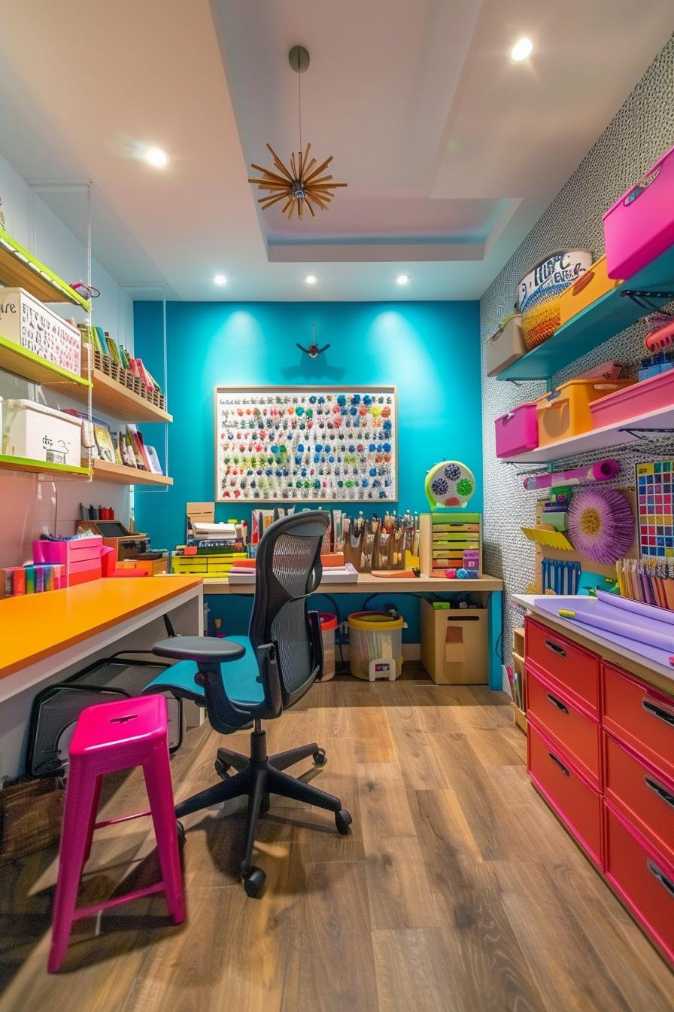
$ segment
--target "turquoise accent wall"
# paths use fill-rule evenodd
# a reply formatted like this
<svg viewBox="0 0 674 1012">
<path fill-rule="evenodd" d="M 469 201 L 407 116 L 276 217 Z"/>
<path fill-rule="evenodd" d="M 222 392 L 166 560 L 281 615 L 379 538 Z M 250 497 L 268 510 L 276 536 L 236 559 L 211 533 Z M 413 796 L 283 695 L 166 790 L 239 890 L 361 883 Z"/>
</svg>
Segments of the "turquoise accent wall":
<svg viewBox="0 0 674 1012">
<path fill-rule="evenodd" d="M 474 471 L 479 487 L 470 507 L 482 510 L 482 476 L 479 305 L 475 302 L 363 303 L 202 303 L 172 302 L 166 303 L 167 401 L 175 420 L 168 430 L 169 470 L 175 485 L 167 491 L 137 488 L 135 493 L 136 527 L 151 534 L 155 547 L 171 547 L 183 541 L 185 504 L 188 500 L 207 501 L 214 499 L 214 387 L 218 385 L 303 385 L 396 384 L 398 397 L 399 443 L 399 508 L 425 510 L 424 479 L 429 466 L 447 457 L 462 460 Z M 153 374 L 161 380 L 164 374 L 163 305 L 159 302 L 136 302 L 134 308 L 134 348 Z M 251 506 L 230 503 L 218 505 L 217 518 L 249 517 Z M 307 346 L 315 335 L 319 345 L 330 343 L 329 351 L 313 361 L 297 349 L 296 342 Z M 163 464 L 164 427 L 144 425 L 145 439 L 157 447 Z M 407 638 L 419 641 L 415 610 Z M 357 513 L 360 504 L 351 504 L 345 508 Z M 376 505 L 364 504 L 363 509 L 374 512 Z M 220 602 L 211 597 L 212 604 L 220 611 Z"/>
</svg>

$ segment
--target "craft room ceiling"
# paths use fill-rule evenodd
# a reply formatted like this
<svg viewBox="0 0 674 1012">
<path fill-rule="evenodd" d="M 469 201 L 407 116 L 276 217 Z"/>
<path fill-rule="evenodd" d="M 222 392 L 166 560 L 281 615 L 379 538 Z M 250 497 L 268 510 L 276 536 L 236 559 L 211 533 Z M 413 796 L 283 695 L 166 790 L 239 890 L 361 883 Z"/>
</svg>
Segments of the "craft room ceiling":
<svg viewBox="0 0 674 1012">
<path fill-rule="evenodd" d="M 6 7 L 0 39 L 0 114 L 4 153 L 75 233 L 84 234 L 86 215 L 82 190 L 62 185 L 94 180 L 94 254 L 136 298 L 263 300 L 283 299 L 438 299 L 479 297 L 606 125 L 674 27 L 671 0 L 568 0 L 564 7 L 527 0 L 339 0 L 212 0 L 158 0 L 99 2 L 26 0 Z M 315 219 L 287 220 L 278 207 L 259 211 L 256 191 L 247 181 L 249 162 L 270 163 L 267 140 L 285 160 L 297 146 L 297 82 L 286 55 L 295 42 L 308 47 L 312 64 L 302 79 L 303 132 L 317 156 L 334 155 L 334 177 L 349 183 Z M 143 143 L 161 145 L 171 160 L 164 170 L 154 170 L 137 157 Z M 523 34 L 535 44 L 530 61 L 512 63 L 509 48 Z M 12 194 L 2 194 L 10 227 Z M 401 271 L 410 277 L 404 288 L 394 282 Z M 225 275 L 226 285 L 213 285 L 215 274 Z M 308 288 L 303 281 L 310 271 L 317 282 Z"/>
</svg>

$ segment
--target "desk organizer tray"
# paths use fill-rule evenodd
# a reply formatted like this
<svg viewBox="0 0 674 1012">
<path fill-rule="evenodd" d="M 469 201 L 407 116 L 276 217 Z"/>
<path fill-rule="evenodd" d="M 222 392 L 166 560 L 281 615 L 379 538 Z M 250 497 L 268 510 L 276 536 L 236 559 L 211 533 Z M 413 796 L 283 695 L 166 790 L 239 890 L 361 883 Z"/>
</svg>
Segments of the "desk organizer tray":
<svg viewBox="0 0 674 1012">
<path fill-rule="evenodd" d="M 561 385 L 558 389 L 547 394 L 537 400 L 538 432 L 538 445 L 542 447 L 583 433 L 592 429 L 593 423 L 590 407 L 593 401 L 628 386 L 632 381 L 615 381 L 611 382 L 582 379 L 575 379 Z"/>
<path fill-rule="evenodd" d="M 538 433 L 537 408 L 535 402 L 528 402 L 519 406 L 512 411 L 496 419 L 495 423 L 496 455 L 500 458 L 505 458 L 537 448 L 539 440 Z"/>
<path fill-rule="evenodd" d="M 619 198 L 603 216 L 604 237 L 609 277 L 627 279 L 642 269 L 674 243 L 674 146 L 659 158 L 642 177 Z"/>
<path fill-rule="evenodd" d="M 563 291 L 560 297 L 560 322 L 563 326 L 567 321 L 617 286 L 621 282 L 608 276 L 606 256 L 602 256 L 586 271 L 578 277 L 576 281 Z"/>
<path fill-rule="evenodd" d="M 625 421 L 646 413 L 674 406 L 674 369 L 654 375 L 647 379 L 611 393 L 592 402 L 590 406 L 593 427 L 597 428 Z"/>
<path fill-rule="evenodd" d="M 527 350 L 523 338 L 520 314 L 514 314 L 502 321 L 496 331 L 488 337 L 486 344 L 487 375 L 492 376 L 496 375 L 520 358 Z"/>
</svg>

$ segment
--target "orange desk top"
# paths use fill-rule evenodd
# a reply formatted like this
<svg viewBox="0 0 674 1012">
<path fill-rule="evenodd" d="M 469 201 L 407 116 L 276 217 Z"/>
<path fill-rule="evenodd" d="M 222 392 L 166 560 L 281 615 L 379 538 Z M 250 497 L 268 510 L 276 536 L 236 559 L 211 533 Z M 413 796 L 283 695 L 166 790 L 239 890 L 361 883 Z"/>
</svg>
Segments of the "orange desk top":
<svg viewBox="0 0 674 1012">
<path fill-rule="evenodd" d="M 0 599 L 0 678 L 7 676 L 19 668 L 65 648 L 201 584 L 199 576 L 157 576 L 145 578 L 121 578 L 101 579 L 62 590 Z"/>
</svg>

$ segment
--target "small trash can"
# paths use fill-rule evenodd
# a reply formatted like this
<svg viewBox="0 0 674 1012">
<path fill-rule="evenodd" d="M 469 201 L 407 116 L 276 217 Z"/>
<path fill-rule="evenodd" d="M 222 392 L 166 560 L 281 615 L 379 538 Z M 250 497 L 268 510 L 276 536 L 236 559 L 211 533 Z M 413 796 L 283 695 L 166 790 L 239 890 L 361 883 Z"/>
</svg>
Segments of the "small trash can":
<svg viewBox="0 0 674 1012">
<path fill-rule="evenodd" d="M 337 616 L 329 612 L 319 612 L 319 617 L 321 633 L 323 656 L 322 681 L 329 680 L 334 677 L 336 669 L 335 641 L 338 622 Z"/>
<path fill-rule="evenodd" d="M 405 622 L 401 616 L 393 616 L 387 612 L 362 611 L 353 613 L 348 617 L 349 635 L 350 666 L 351 672 L 355 677 L 372 680 L 385 674 L 391 680 L 400 676 L 402 669 L 402 630 Z"/>
</svg>

